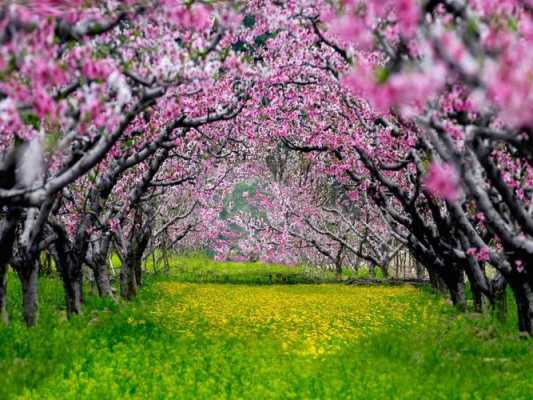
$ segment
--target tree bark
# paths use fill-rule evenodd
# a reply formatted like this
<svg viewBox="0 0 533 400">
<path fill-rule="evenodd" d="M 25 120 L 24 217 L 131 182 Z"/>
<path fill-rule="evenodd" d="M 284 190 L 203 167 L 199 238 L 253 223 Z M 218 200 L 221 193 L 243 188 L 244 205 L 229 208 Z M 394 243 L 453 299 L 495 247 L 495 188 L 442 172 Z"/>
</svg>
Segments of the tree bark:
<svg viewBox="0 0 533 400">
<path fill-rule="evenodd" d="M 429 279 L 432 287 L 437 290 L 443 292 L 447 291 L 447 286 L 445 282 L 441 276 L 434 270 L 432 268 L 428 268 Z"/>
<path fill-rule="evenodd" d="M 7 264 L 3 263 L 0 263 L 0 321 L 6 324 L 9 322 L 7 309 L 6 305 L 7 301 Z"/>
<path fill-rule="evenodd" d="M 518 318 L 518 327 L 520 332 L 533 337 L 533 287 L 526 281 L 522 279 L 510 279 L 509 283 L 512 289 L 516 301 Z"/>
<path fill-rule="evenodd" d="M 9 210 L 5 218 L 0 225 L 0 306 L 0 320 L 7 324 L 9 320 L 7 308 L 7 290 L 8 268 L 8 264 L 13 254 L 13 249 L 15 241 L 15 231 L 17 219 L 19 215 L 18 211 Z"/>
<path fill-rule="evenodd" d="M 483 295 L 481 291 L 474 285 L 471 285 L 472 296 L 473 296 L 474 311 L 478 313 L 483 313 L 483 303 L 484 305 L 483 299 Z"/>
<path fill-rule="evenodd" d="M 344 245 L 341 244 L 337 253 L 335 261 L 335 266 L 336 278 L 337 282 L 342 280 L 342 253 L 344 249 Z"/>
<path fill-rule="evenodd" d="M 120 291 L 121 297 L 129 301 L 133 299 L 137 294 L 138 288 L 134 268 L 133 261 L 129 254 L 125 259 L 121 267 L 120 276 Z"/>
<path fill-rule="evenodd" d="M 32 260 L 33 265 L 29 266 L 20 273 L 19 274 L 22 286 L 22 294 L 23 316 L 25 322 L 28 327 L 36 326 L 38 319 L 38 264 L 37 260 Z"/>
<path fill-rule="evenodd" d="M 413 258 L 415 264 L 416 278 L 417 279 L 423 279 L 424 275 L 424 269 L 422 265 L 423 264 L 421 264 Z"/>
<path fill-rule="evenodd" d="M 134 268 L 134 270 L 136 282 L 138 286 L 142 286 L 143 284 L 143 276 L 142 259 L 137 259 Z"/>
<path fill-rule="evenodd" d="M 128 245 L 127 250 L 121 270 L 121 296 L 129 301 L 134 298 L 138 291 L 138 287 L 142 285 L 143 276 L 142 265 L 142 258 L 150 238 L 148 233 L 152 232 L 148 229 L 141 229 L 139 233 L 130 238 Z"/>
<path fill-rule="evenodd" d="M 467 310 L 466 309 L 465 284 L 464 283 L 464 275 L 462 271 L 450 271 L 450 273 L 443 277 L 450 294 L 451 299 L 453 304 L 456 309 L 462 312 Z"/>
<path fill-rule="evenodd" d="M 493 310 L 496 316 L 499 321 L 504 322 L 507 320 L 507 315 L 508 307 L 507 300 L 506 285 L 504 285 L 503 288 L 494 291 L 494 297 Z"/>
<path fill-rule="evenodd" d="M 466 300 L 464 288 L 464 283 L 460 283 L 458 282 L 456 283 L 451 285 L 449 288 L 453 305 L 460 311 L 465 311 L 466 309 Z"/>
<path fill-rule="evenodd" d="M 109 276 L 108 263 L 107 263 L 111 241 L 110 235 L 104 234 L 103 236 L 94 240 L 95 245 L 91 248 L 92 252 L 92 260 L 91 267 L 94 273 L 98 293 L 100 297 L 107 297 L 114 298 L 113 290 Z"/>
<path fill-rule="evenodd" d="M 81 262 L 81 257 L 76 253 L 73 245 L 71 245 L 66 232 L 62 226 L 54 223 L 53 228 L 58 238 L 51 247 L 51 251 L 56 259 L 57 267 L 59 270 L 63 283 L 67 315 L 68 319 L 74 315 L 81 314 L 81 308 L 83 300 L 83 274 Z"/>
<path fill-rule="evenodd" d="M 104 298 L 108 297 L 113 298 L 113 290 L 109 276 L 106 260 L 104 258 L 103 262 L 98 262 L 95 266 L 94 272 L 96 284 L 99 296 Z"/>
<path fill-rule="evenodd" d="M 70 318 L 74 315 L 78 315 L 81 314 L 81 310 L 83 298 L 83 290 L 82 292 L 83 283 L 81 266 L 79 267 L 70 265 L 67 266 L 68 270 L 63 279 L 67 317 Z"/>
</svg>

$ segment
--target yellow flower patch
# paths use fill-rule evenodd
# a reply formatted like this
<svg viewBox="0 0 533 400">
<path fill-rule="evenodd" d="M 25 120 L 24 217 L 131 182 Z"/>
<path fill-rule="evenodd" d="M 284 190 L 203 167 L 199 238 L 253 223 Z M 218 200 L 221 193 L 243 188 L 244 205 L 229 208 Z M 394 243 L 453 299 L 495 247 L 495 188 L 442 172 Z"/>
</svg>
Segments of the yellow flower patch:
<svg viewBox="0 0 533 400">
<path fill-rule="evenodd" d="M 183 335 L 201 335 L 209 337 L 229 336 L 248 342 L 253 352 L 255 342 L 264 340 L 275 341 L 286 354 L 317 357 L 332 354 L 368 335 L 387 329 L 391 324 L 407 322 L 404 318 L 414 318 L 412 313 L 405 313 L 405 296 L 416 296 L 417 290 L 411 287 L 354 287 L 335 284 L 313 285 L 279 285 L 269 286 L 198 284 L 162 282 L 158 289 L 162 292 L 154 311 L 154 316 L 165 327 L 174 331 L 181 330 Z"/>
</svg>

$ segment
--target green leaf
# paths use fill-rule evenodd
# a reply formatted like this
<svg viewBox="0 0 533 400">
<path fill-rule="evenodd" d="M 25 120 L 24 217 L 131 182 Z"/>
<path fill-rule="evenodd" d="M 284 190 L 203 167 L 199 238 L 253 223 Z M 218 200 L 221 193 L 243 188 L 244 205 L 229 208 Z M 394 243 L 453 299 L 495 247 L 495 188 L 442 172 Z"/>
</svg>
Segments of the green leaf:
<svg viewBox="0 0 533 400">
<path fill-rule="evenodd" d="M 383 67 L 376 70 L 375 73 L 376 82 L 379 84 L 383 84 L 387 81 L 390 76 L 390 71 L 387 67 Z"/>
<path fill-rule="evenodd" d="M 21 118 L 24 123 L 32 127 L 36 130 L 39 130 L 40 126 L 40 119 L 36 114 L 32 112 L 27 111 L 21 113 Z"/>
<path fill-rule="evenodd" d="M 248 46 L 246 42 L 240 40 L 231 45 L 234 52 L 244 52 L 248 51 Z"/>
<path fill-rule="evenodd" d="M 243 20 L 243 25 L 247 28 L 251 28 L 255 25 L 256 21 L 256 19 L 255 15 L 249 14 L 245 16 Z"/>
<path fill-rule="evenodd" d="M 46 152 L 51 153 L 55 149 L 60 138 L 60 133 L 58 132 L 52 132 L 45 135 L 45 148 Z"/>
<path fill-rule="evenodd" d="M 256 37 L 254 41 L 255 41 L 255 44 L 260 47 L 265 46 L 267 41 L 270 39 L 275 38 L 278 34 L 280 32 L 266 32 Z"/>
<path fill-rule="evenodd" d="M 518 30 L 518 23 L 517 19 L 512 16 L 509 16 L 507 20 L 507 24 L 509 29 L 514 32 L 517 32 Z"/>
</svg>

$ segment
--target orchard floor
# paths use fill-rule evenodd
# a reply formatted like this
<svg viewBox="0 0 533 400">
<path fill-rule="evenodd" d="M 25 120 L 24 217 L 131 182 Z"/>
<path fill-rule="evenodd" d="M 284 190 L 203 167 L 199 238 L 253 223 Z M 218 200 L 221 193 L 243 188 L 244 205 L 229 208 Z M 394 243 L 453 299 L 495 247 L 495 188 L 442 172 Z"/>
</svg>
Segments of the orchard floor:
<svg viewBox="0 0 533 400">
<path fill-rule="evenodd" d="M 178 259 L 168 275 L 159 274 L 150 276 L 137 299 L 129 304 L 116 304 L 87 295 L 83 316 L 66 322 L 62 310 L 62 294 L 58 281 L 47 278 L 41 280 L 42 305 L 40 325 L 29 331 L 19 322 L 17 284 L 11 279 L 9 308 L 13 312 L 10 327 L 0 327 L 0 399 L 305 399 L 533 399 L 533 341 L 520 339 L 515 332 L 513 314 L 505 326 L 474 314 L 456 315 L 442 297 L 414 287 L 358 287 L 332 283 L 312 284 L 318 278 L 303 270 L 261 266 L 256 264 L 217 264 L 196 259 Z"/>
</svg>

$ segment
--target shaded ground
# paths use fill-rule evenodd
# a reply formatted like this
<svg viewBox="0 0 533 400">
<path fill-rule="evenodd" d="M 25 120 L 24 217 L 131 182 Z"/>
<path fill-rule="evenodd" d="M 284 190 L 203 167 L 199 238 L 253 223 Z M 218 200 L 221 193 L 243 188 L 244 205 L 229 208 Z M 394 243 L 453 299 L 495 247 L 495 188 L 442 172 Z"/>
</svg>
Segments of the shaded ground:
<svg viewBox="0 0 533 400">
<path fill-rule="evenodd" d="M 413 287 L 364 287 L 333 284 L 300 284 L 310 279 L 305 270 L 242 264 L 216 264 L 196 259 L 175 259 L 171 275 L 150 277 L 139 298 L 130 304 L 119 306 L 88 296 L 84 316 L 67 323 L 61 311 L 62 295 L 58 282 L 42 279 L 43 305 L 41 325 L 29 332 L 17 321 L 0 331 L 0 398 L 65 399 L 261 398 L 460 399 L 530 399 L 533 392 L 533 349 L 531 341 L 517 339 L 512 319 L 503 327 L 486 318 L 454 315 L 447 303 L 440 297 Z M 266 284 L 277 274 L 294 285 Z M 12 295 L 10 309 L 16 308 Z M 12 283 L 9 290 L 18 290 Z"/>
</svg>

